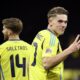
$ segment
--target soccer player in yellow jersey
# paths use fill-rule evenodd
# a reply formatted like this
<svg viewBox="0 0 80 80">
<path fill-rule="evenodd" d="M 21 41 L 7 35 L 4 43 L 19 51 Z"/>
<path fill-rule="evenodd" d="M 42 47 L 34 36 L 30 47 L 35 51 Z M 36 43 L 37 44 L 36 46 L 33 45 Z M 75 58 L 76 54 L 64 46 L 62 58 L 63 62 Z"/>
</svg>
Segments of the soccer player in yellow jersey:
<svg viewBox="0 0 80 80">
<path fill-rule="evenodd" d="M 23 26 L 23 24 L 21 20 L 17 18 L 6 18 L 8 19 L 3 19 L 2 24 L 3 24 L 3 28 L 2 32 L 4 35 L 4 39 L 9 39 L 1 45 L 0 46 L 0 60 L 1 64 L 0 62 L 0 67 L 2 75 L 2 78 L 4 78 L 0 80 L 29 80 L 28 77 L 29 74 L 28 73 L 29 69 L 28 71 L 28 66 L 29 62 L 28 64 L 29 60 L 28 62 L 29 58 L 29 53 L 30 55 L 33 51 L 33 47 L 27 43 L 22 40 L 20 40 L 19 35 L 21 33 Z"/>
<path fill-rule="evenodd" d="M 58 37 L 64 33 L 67 26 L 68 18 L 68 11 L 62 7 L 55 7 L 53 8 L 49 11 L 47 16 L 48 18 L 48 25 L 47 29 L 40 31 L 38 33 L 34 39 L 32 45 L 36 46 L 35 47 L 35 53 L 33 54 L 31 54 L 30 63 L 30 80 L 63 80 L 63 72 L 64 68 L 63 66 L 63 62 L 67 56 L 76 51 L 80 49 L 80 35 L 78 35 L 73 43 L 66 49 L 62 51 Z"/>
</svg>

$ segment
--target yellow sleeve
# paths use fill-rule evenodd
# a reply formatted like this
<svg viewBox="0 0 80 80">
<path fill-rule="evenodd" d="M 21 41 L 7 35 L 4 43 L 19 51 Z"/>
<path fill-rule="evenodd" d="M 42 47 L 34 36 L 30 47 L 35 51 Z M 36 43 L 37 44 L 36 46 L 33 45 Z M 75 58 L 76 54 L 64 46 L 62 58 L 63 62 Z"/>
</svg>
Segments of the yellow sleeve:
<svg viewBox="0 0 80 80">
<path fill-rule="evenodd" d="M 58 46 L 58 42 L 55 36 L 51 35 L 53 36 L 47 37 L 45 37 L 45 39 L 44 44 L 42 57 L 51 57 L 56 55 L 57 53 Z M 48 36 L 51 34 L 47 35 Z"/>
<path fill-rule="evenodd" d="M 56 55 L 57 51 L 56 46 L 52 46 L 54 47 L 50 47 L 44 48 L 43 52 L 42 57 L 51 57 Z"/>
<path fill-rule="evenodd" d="M 0 48 L 0 55 L 1 57 L 2 50 L 1 45 Z"/>
</svg>

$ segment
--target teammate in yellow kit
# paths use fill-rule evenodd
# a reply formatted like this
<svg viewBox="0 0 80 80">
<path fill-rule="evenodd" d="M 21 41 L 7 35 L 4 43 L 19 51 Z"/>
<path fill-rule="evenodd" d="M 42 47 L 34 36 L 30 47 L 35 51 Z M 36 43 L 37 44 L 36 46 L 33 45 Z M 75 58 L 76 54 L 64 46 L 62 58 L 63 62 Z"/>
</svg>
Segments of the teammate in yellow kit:
<svg viewBox="0 0 80 80">
<path fill-rule="evenodd" d="M 76 51 L 80 49 L 80 41 L 79 39 L 80 35 L 78 35 L 74 42 L 66 49 L 62 51 L 58 37 L 64 33 L 67 26 L 68 18 L 68 11 L 62 7 L 55 7 L 53 8 L 49 11 L 47 17 L 48 15 L 48 25 L 47 29 L 43 30 L 39 32 L 38 33 L 34 39 L 32 45 L 36 46 L 35 47 L 35 53 L 31 55 L 30 62 L 31 66 L 30 64 L 30 72 L 29 70 L 30 77 L 29 75 L 30 79 L 31 80 L 63 80 L 63 71 L 64 67 L 63 66 L 63 62 L 67 56 Z"/>
<path fill-rule="evenodd" d="M 17 18 L 6 18 L 8 19 L 3 19 L 2 24 L 3 24 L 3 28 L 2 32 L 4 35 L 4 39 L 8 39 L 7 41 L 3 43 L 0 47 L 0 58 L 1 64 L 0 62 L 1 67 L 0 65 L 3 80 L 29 80 L 28 77 L 29 73 L 28 75 L 28 67 L 29 53 L 30 55 L 33 51 L 33 47 L 27 43 L 22 40 L 20 40 L 19 36 L 22 30 L 23 26 L 23 24 L 21 20 Z"/>
</svg>

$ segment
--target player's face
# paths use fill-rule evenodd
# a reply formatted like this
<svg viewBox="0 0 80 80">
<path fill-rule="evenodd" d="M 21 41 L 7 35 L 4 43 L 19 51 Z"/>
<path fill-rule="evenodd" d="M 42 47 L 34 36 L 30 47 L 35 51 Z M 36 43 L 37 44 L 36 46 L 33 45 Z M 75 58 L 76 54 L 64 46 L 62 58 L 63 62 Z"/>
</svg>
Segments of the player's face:
<svg viewBox="0 0 80 80">
<path fill-rule="evenodd" d="M 52 31 L 58 36 L 63 34 L 67 26 L 68 19 L 67 16 L 68 15 L 62 14 L 58 15 L 55 15 L 57 16 L 53 18 L 52 17 L 50 23 Z"/>
<path fill-rule="evenodd" d="M 8 30 L 4 25 L 3 28 L 2 32 L 4 36 L 4 40 L 7 40 L 8 38 Z"/>
</svg>

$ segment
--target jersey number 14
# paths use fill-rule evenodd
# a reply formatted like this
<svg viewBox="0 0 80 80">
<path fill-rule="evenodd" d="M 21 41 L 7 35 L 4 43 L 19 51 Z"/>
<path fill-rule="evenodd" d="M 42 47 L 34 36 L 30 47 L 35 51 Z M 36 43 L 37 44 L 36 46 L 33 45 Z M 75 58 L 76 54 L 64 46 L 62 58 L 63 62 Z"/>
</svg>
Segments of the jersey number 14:
<svg viewBox="0 0 80 80">
<path fill-rule="evenodd" d="M 10 60 L 11 72 L 12 77 L 15 77 L 15 72 L 14 61 L 15 61 L 16 65 L 16 67 L 24 69 L 23 70 L 23 76 L 26 76 L 26 58 L 22 58 L 23 62 L 21 65 L 19 62 L 19 56 L 18 53 L 15 57 L 12 55 L 10 56 Z M 15 60 L 14 60 L 14 59 L 15 59 Z"/>
</svg>

